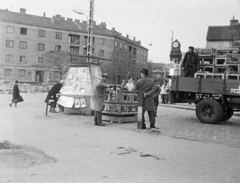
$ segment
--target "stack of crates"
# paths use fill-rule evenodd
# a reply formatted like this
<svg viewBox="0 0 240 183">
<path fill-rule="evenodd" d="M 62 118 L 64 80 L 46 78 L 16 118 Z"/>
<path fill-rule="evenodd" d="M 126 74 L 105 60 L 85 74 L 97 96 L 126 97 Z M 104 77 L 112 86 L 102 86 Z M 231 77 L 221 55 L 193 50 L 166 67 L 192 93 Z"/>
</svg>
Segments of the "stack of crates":
<svg viewBox="0 0 240 183">
<path fill-rule="evenodd" d="M 107 98 L 104 102 L 103 119 L 104 120 L 114 122 L 122 123 L 125 122 L 136 122 L 137 110 L 138 101 L 137 100 L 137 94 L 135 93 L 128 93 L 120 91 L 111 91 L 107 94 Z"/>
</svg>

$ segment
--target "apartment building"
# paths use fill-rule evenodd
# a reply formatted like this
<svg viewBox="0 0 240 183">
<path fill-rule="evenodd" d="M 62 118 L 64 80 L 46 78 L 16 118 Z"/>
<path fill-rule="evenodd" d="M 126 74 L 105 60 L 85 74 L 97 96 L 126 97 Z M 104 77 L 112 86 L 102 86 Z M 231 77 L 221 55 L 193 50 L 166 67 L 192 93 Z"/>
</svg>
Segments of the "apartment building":
<svg viewBox="0 0 240 183">
<path fill-rule="evenodd" d="M 50 18 L 45 16 L 45 12 L 42 16 L 28 15 L 25 9 L 20 9 L 19 13 L 6 10 L 0 10 L 0 79 L 4 81 L 13 81 L 17 79 L 21 82 L 36 83 L 42 83 L 53 82 L 59 79 L 59 75 L 58 72 L 49 66 L 44 58 L 46 53 L 52 51 L 64 51 L 70 53 L 82 55 L 86 55 L 87 51 L 86 47 L 87 43 L 87 22 L 69 18 L 65 18 L 60 15 L 56 15 Z M 137 78 L 139 75 L 139 70 L 147 65 L 148 49 L 142 46 L 140 41 L 132 40 L 128 36 L 124 37 L 113 28 L 112 30 L 107 29 L 107 24 L 102 22 L 98 25 L 94 21 L 93 34 L 93 55 L 110 60 L 111 61 L 101 61 L 102 72 L 109 72 L 111 79 L 110 83 L 121 83 L 122 79 L 132 77 Z"/>
</svg>

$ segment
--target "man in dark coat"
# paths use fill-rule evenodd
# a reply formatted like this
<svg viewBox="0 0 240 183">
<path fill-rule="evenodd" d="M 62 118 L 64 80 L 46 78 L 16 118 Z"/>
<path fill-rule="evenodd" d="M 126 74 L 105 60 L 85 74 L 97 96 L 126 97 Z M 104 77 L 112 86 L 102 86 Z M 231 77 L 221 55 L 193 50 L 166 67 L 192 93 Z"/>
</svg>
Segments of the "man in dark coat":
<svg viewBox="0 0 240 183">
<path fill-rule="evenodd" d="M 156 92 L 156 89 L 154 80 L 148 77 L 148 70 L 144 68 L 140 71 L 141 75 L 141 79 L 137 80 L 135 87 L 133 91 L 138 92 L 143 92 L 144 96 L 144 107 L 143 105 L 144 110 L 143 113 L 145 113 L 145 111 L 148 111 L 148 114 L 150 122 L 150 129 L 153 128 L 157 128 L 155 125 L 155 120 L 154 105 L 154 101 L 153 96 Z M 143 129 L 146 129 L 145 120 L 143 117 Z"/>
<path fill-rule="evenodd" d="M 102 111 L 104 107 L 103 102 L 104 104 L 104 100 L 106 89 L 108 86 L 106 83 L 108 79 L 108 74 L 106 73 L 104 73 L 101 78 L 96 79 L 94 84 L 93 86 L 92 93 L 90 101 L 90 104 L 91 108 L 94 112 L 94 119 L 95 125 L 100 126 L 104 126 L 106 125 L 102 123 Z"/>
<path fill-rule="evenodd" d="M 57 111 L 55 110 L 58 98 L 57 99 L 57 95 L 60 91 L 63 85 L 63 80 L 61 80 L 61 81 L 55 84 L 48 93 L 47 97 L 45 101 L 47 103 L 50 101 L 48 100 L 53 100 L 50 104 L 50 111 L 48 112 L 57 113 Z"/>
<path fill-rule="evenodd" d="M 16 79 L 15 84 L 13 88 L 13 96 L 12 103 L 9 104 L 10 108 L 11 107 L 13 106 L 11 105 L 15 103 L 15 107 L 17 107 L 17 103 L 20 102 L 24 101 L 23 100 L 21 96 L 20 95 L 18 84 L 18 79 L 17 81 Z"/>
<path fill-rule="evenodd" d="M 182 65 L 182 72 L 183 70 L 182 75 L 184 77 L 194 77 L 194 73 L 200 69 L 198 54 L 194 52 L 194 47 L 190 46 L 189 49 L 189 51 L 185 54 L 181 67 Z"/>
</svg>

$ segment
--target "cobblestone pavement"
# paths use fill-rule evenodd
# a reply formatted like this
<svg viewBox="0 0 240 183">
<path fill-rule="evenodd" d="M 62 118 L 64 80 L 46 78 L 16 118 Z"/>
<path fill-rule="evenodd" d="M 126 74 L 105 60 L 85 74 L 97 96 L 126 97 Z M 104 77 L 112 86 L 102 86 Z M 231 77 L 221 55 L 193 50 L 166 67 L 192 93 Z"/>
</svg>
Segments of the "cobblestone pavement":
<svg viewBox="0 0 240 183">
<path fill-rule="evenodd" d="M 189 140 L 193 140 L 213 143 L 217 143 L 226 144 L 226 145 L 240 148 L 240 114 L 236 113 L 230 120 L 223 122 L 218 123 L 220 124 L 204 124 L 199 121 L 196 116 L 195 111 L 195 105 L 188 105 L 184 104 L 178 105 L 179 104 L 173 105 L 168 105 L 159 105 L 158 110 L 158 115 L 156 118 L 156 126 L 160 127 L 160 132 L 155 134 L 170 136 L 176 138 L 180 138 Z M 123 127 L 128 128 L 134 129 L 134 126 L 138 126 L 135 124 L 124 124 Z M 145 118 L 147 119 L 147 114 L 145 114 Z M 146 124 L 149 125 L 149 123 L 147 120 Z"/>
</svg>

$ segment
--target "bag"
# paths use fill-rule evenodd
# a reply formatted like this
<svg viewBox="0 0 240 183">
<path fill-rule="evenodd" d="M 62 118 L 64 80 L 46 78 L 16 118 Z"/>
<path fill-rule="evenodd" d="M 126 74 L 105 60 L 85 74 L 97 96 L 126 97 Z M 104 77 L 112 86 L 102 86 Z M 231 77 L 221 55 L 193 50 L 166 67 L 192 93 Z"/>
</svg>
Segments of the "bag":
<svg viewBox="0 0 240 183">
<path fill-rule="evenodd" d="M 22 101 L 24 101 L 22 97 L 23 96 L 18 95 L 20 96 L 16 99 L 12 99 L 12 103 L 24 102 Z"/>
<path fill-rule="evenodd" d="M 19 95 L 18 100 L 18 102 L 23 102 L 24 101 L 21 95 Z"/>
</svg>

